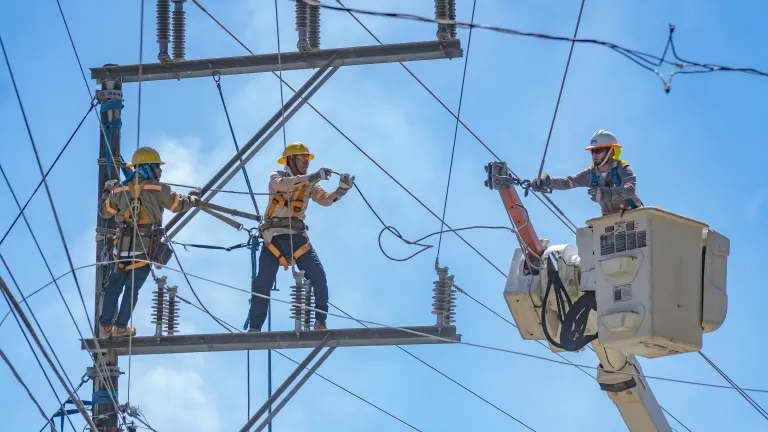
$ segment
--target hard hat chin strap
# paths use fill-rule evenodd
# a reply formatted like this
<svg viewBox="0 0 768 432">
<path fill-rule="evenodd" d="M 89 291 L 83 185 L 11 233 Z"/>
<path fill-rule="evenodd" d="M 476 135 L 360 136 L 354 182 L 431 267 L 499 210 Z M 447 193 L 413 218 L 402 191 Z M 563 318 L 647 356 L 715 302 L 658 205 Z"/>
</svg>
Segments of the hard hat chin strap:
<svg viewBox="0 0 768 432">
<path fill-rule="evenodd" d="M 611 147 L 607 153 L 606 151 L 606 155 L 603 161 L 598 166 L 598 167 L 602 167 L 607 163 L 612 160 L 614 153 L 613 147 L 612 149 Z"/>
</svg>

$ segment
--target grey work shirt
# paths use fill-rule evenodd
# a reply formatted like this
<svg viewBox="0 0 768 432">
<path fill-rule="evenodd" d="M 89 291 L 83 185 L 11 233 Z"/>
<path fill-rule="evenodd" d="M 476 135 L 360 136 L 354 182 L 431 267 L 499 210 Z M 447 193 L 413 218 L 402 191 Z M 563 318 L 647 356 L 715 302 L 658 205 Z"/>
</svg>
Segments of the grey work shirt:
<svg viewBox="0 0 768 432">
<path fill-rule="evenodd" d="M 599 204 L 603 215 L 618 212 L 626 209 L 631 208 L 627 200 L 631 200 L 638 206 L 642 206 L 642 202 L 636 193 L 636 177 L 630 165 L 622 162 L 614 161 L 611 167 L 617 170 L 620 186 L 615 185 L 610 171 L 605 175 L 599 172 L 597 167 L 590 167 L 572 176 L 562 177 L 552 177 L 550 183 L 550 188 L 558 190 L 565 190 L 580 187 L 591 187 L 594 174 L 597 174 L 597 185 L 601 190 L 602 198 Z"/>
</svg>

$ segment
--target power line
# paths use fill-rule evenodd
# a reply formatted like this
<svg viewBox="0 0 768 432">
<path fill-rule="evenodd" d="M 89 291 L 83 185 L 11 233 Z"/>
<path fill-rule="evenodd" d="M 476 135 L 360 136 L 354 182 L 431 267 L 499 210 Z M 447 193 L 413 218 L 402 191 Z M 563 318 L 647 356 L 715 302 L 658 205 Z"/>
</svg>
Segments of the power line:
<svg viewBox="0 0 768 432">
<path fill-rule="evenodd" d="M 454 160 L 458 133 L 459 125 L 458 117 L 460 118 L 463 99 L 468 62 L 469 61 L 472 36 L 472 28 L 470 28 L 469 32 L 466 52 L 462 76 L 458 107 L 457 112 L 457 119 L 455 126 L 447 181 L 443 208 L 442 217 L 443 221 L 446 217 L 446 214 L 450 187 Z M 441 222 L 440 233 L 438 242 L 437 255 L 437 260 L 439 260 L 440 253 L 442 242 L 442 231 L 444 227 L 442 220 Z M 471 23 L 474 23 L 477 0 L 474 0 L 471 15 Z M 340 0 L 336 1 L 343 6 Z"/>
<path fill-rule="evenodd" d="M 22 386 L 26 391 L 29 397 L 33 402 L 36 406 L 43 417 L 48 423 L 51 427 L 53 431 L 57 431 L 53 423 L 47 416 L 38 402 L 30 390 L 19 375 L 14 367 L 10 361 L 6 356 L 2 349 L 0 349 L 0 355 L 8 366 L 17 380 Z"/>
<path fill-rule="evenodd" d="M 576 43 L 575 40 L 577 36 L 580 23 L 585 3 L 585 0 L 582 0 L 576 24 L 572 41 L 563 76 L 553 116 L 547 138 L 541 163 L 537 177 L 540 178 L 542 174 L 547 153 L 551 138 L 560 104 L 567 76 L 574 49 Z"/>
<path fill-rule="evenodd" d="M 708 63 L 703 63 L 682 59 L 676 52 L 673 39 L 674 25 L 670 26 L 669 37 L 663 54 L 659 56 L 623 47 L 614 43 L 595 39 L 582 39 L 531 32 L 483 24 L 469 23 L 445 19 L 434 19 L 412 14 L 376 11 L 353 8 L 345 8 L 323 3 L 313 0 L 290 0 L 298 1 L 328 9 L 339 11 L 354 12 L 367 15 L 423 22 L 454 25 L 460 28 L 479 28 L 505 34 L 557 41 L 567 41 L 586 44 L 596 45 L 608 48 L 620 54 L 645 69 L 654 73 L 662 80 L 666 93 L 670 90 L 672 78 L 677 74 L 696 74 L 718 72 L 735 72 L 768 77 L 768 72 L 749 67 L 742 68 Z M 679 69 L 670 74 L 668 79 L 655 68 L 663 64 Z M 674 60 L 666 59 L 667 53 L 671 50 Z M 689 68 L 698 68 L 693 71 Z"/>
<path fill-rule="evenodd" d="M 338 384 L 318 373 L 315 373 L 315 375 L 367 404 L 407 426 L 417 431 L 421 432 L 419 429 L 387 411 Z M 238 328 L 215 316 L 205 309 L 181 297 L 177 296 L 180 300 L 198 310 L 205 313 L 217 322 L 227 324 L 223 327 L 230 333 L 242 333 Z M 298 365 L 301 363 L 284 354 L 278 350 L 272 350 L 277 354 L 290 361 Z"/>
<path fill-rule="evenodd" d="M 535 431 L 531 427 L 524 423 L 520 420 L 506 411 L 478 394 L 441 371 L 401 346 L 397 345 L 396 347 L 402 351 L 423 364 L 460 387 L 487 404 L 531 431 Z M 341 309 L 337 306 L 332 304 L 328 303 L 342 313 L 350 318 L 355 319 L 351 315 Z M 361 325 L 369 329 L 369 326 L 360 321 L 355 320 Z"/>
<path fill-rule="evenodd" d="M 702 352 L 698 350 L 698 354 L 730 384 L 737 389 L 738 393 L 764 418 L 768 421 L 768 412 L 758 403 L 749 395 L 742 389 L 721 369 L 707 356 Z"/>
</svg>

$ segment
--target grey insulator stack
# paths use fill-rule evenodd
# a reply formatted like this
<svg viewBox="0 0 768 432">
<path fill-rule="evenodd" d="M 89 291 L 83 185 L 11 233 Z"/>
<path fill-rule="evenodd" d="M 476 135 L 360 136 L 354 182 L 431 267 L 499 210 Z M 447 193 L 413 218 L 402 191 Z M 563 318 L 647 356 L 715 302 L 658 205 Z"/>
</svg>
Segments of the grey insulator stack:
<svg viewBox="0 0 768 432">
<path fill-rule="evenodd" d="M 311 48 L 309 40 L 310 12 L 309 5 L 300 0 L 297 0 L 295 4 L 296 8 L 296 30 L 298 34 L 298 40 L 297 47 L 300 52 L 309 51 Z"/>
<path fill-rule="evenodd" d="M 178 300 L 176 296 L 177 292 L 177 286 L 169 286 L 167 289 L 168 296 L 167 309 L 166 334 L 170 336 L 178 333 L 179 319 L 179 307 Z"/>
<path fill-rule="evenodd" d="M 153 291 L 153 304 L 152 308 L 153 310 L 151 323 L 156 325 L 155 336 L 159 337 L 163 335 L 163 327 L 166 322 L 166 305 L 167 301 L 166 296 L 167 293 L 166 288 L 166 282 L 167 278 L 164 276 L 158 278 L 156 282 L 158 286 L 157 291 Z"/>
<path fill-rule="evenodd" d="M 321 10 L 320 6 L 314 5 L 307 5 L 309 9 L 309 24 L 308 37 L 311 50 L 319 50 L 320 48 L 321 17 L 320 14 Z"/>
<path fill-rule="evenodd" d="M 172 47 L 173 61 L 181 61 L 185 60 L 185 48 L 186 42 L 185 38 L 186 30 L 186 20 L 184 8 L 183 6 L 186 0 L 173 0 L 174 8 L 172 15 L 172 28 L 173 34 Z"/>
<path fill-rule="evenodd" d="M 291 288 L 291 297 L 292 301 L 291 310 L 291 317 L 295 323 L 295 331 L 307 331 L 311 330 L 314 318 L 311 310 L 314 306 L 314 298 L 309 281 L 304 279 L 304 271 L 294 271 L 293 275 L 295 283 Z"/>
<path fill-rule="evenodd" d="M 157 41 L 159 48 L 158 60 L 161 62 L 168 62 L 172 60 L 169 54 L 170 35 L 171 23 L 170 0 L 157 0 Z"/>
<path fill-rule="evenodd" d="M 433 309 L 432 313 L 437 316 L 436 321 L 436 326 L 451 326 L 455 321 L 455 304 L 456 300 L 454 284 L 454 275 L 448 275 L 448 267 L 444 267 L 440 268 L 436 262 L 436 269 L 438 276 L 438 280 L 434 282 L 433 293 Z"/>
<path fill-rule="evenodd" d="M 456 21 L 456 5 L 455 0 L 435 0 L 435 18 L 438 20 L 447 20 Z M 447 24 L 439 23 L 438 26 L 437 36 L 438 40 L 448 40 L 457 39 L 456 24 Z"/>
</svg>

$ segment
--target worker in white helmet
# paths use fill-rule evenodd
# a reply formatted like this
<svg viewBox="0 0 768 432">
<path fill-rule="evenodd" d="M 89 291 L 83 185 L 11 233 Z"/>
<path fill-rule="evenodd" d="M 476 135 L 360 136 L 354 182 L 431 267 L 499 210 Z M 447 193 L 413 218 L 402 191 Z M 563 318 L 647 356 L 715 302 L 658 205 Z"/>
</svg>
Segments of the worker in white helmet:
<svg viewBox="0 0 768 432">
<path fill-rule="evenodd" d="M 618 142 L 614 134 L 606 130 L 598 130 L 592 137 L 589 145 L 585 150 L 590 151 L 592 156 L 592 166 L 572 176 L 557 178 L 544 174 L 540 177 L 531 181 L 531 188 L 538 192 L 549 192 L 553 190 L 565 190 L 580 187 L 587 187 L 590 198 L 600 204 L 603 215 L 614 213 L 639 207 L 643 205 L 636 193 L 636 176 L 628 163 L 620 158 L 622 146 Z"/>
</svg>

